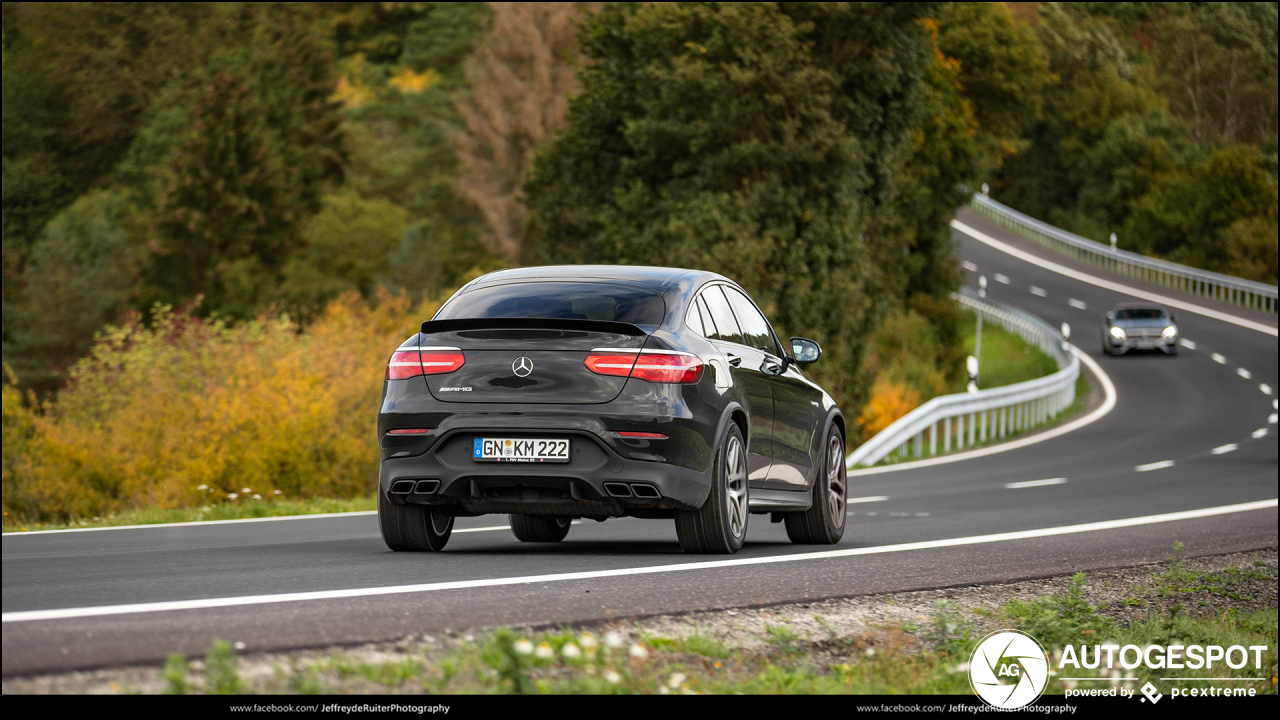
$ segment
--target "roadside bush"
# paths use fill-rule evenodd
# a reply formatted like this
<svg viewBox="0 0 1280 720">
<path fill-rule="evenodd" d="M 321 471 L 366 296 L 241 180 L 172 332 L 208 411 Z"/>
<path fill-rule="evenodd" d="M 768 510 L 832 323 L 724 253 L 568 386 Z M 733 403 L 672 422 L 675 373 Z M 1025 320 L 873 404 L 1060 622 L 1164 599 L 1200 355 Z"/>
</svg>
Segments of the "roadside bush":
<svg viewBox="0 0 1280 720">
<path fill-rule="evenodd" d="M 96 516 L 140 507 L 170 508 L 220 502 L 239 495 L 272 497 L 278 489 L 287 498 L 352 497 L 370 493 L 377 474 L 377 448 L 373 424 L 386 360 L 390 353 L 439 303 L 412 306 L 406 297 L 381 294 L 372 308 L 351 292 L 332 302 L 318 320 L 302 334 L 288 318 L 266 319 L 231 326 L 158 305 L 149 329 L 135 319 L 100 336 L 90 355 L 72 368 L 68 385 L 56 400 L 32 412 L 21 407 L 16 391 L 5 387 L 3 505 L 7 514 L 32 522 Z"/>
</svg>

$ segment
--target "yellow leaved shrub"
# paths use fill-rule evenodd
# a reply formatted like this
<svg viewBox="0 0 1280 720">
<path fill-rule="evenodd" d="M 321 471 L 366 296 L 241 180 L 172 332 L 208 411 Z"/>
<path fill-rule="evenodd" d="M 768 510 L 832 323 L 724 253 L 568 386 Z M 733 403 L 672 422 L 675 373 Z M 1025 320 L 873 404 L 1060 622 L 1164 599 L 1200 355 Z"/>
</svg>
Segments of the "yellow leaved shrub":
<svg viewBox="0 0 1280 720">
<path fill-rule="evenodd" d="M 364 496 L 374 491 L 378 464 L 376 418 L 385 368 L 390 352 L 435 311 L 438 301 L 414 307 L 405 296 L 381 295 L 373 308 L 353 292 L 332 302 L 321 317 L 303 332 L 286 318 L 228 325 L 158 308 L 150 328 L 134 321 L 107 331 L 71 372 L 69 384 L 54 401 L 34 410 L 24 406 L 10 382 L 4 387 L 4 512 L 32 522 L 91 517 L 142 507 L 172 508 L 221 502 L 233 495 L 297 498 Z"/>
</svg>

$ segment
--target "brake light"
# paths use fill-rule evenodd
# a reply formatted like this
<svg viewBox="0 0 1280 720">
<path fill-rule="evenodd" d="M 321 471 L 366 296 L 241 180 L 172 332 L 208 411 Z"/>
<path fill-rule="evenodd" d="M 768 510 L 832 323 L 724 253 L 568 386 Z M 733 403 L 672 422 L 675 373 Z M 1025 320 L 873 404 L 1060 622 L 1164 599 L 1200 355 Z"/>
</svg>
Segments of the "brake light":
<svg viewBox="0 0 1280 720">
<path fill-rule="evenodd" d="M 388 364 L 386 378 L 391 379 L 405 379 L 422 375 L 444 374 L 452 372 L 465 365 L 465 357 L 459 348 L 442 348 L 420 349 L 416 348 L 409 350 L 398 350 L 394 352 Z"/>
<path fill-rule="evenodd" d="M 386 431 L 388 435 L 415 435 L 428 433 L 430 430 L 426 428 L 412 428 L 408 429 L 394 429 Z"/>
<path fill-rule="evenodd" d="M 590 352 L 584 363 L 587 368 L 597 374 L 633 377 L 654 383 L 695 383 L 699 381 L 705 366 L 699 358 L 688 354 L 658 351 L 644 351 L 634 354 L 614 354 L 604 350 Z"/>
</svg>

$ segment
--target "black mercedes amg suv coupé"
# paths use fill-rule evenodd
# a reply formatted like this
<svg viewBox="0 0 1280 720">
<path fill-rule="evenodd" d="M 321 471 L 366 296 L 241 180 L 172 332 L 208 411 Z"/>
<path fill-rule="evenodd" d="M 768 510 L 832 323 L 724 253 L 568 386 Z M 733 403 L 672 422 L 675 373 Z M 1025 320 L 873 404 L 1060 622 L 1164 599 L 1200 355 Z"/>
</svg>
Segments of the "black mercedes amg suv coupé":
<svg viewBox="0 0 1280 720">
<path fill-rule="evenodd" d="M 506 512 L 517 539 L 553 543 L 566 537 L 572 519 L 622 517 L 674 519 L 681 548 L 694 553 L 733 553 L 744 543 L 749 514 L 770 514 L 796 543 L 836 543 L 842 536 L 846 518 L 845 421 L 831 397 L 799 369 L 822 355 L 817 342 L 795 337 L 784 347 L 757 306 L 738 285 L 715 273 L 667 268 L 615 266 L 565 266 L 516 269 L 486 274 L 463 287 L 390 356 L 378 421 L 381 455 L 378 492 L 379 524 L 386 545 L 397 551 L 441 551 L 457 517 Z"/>
</svg>

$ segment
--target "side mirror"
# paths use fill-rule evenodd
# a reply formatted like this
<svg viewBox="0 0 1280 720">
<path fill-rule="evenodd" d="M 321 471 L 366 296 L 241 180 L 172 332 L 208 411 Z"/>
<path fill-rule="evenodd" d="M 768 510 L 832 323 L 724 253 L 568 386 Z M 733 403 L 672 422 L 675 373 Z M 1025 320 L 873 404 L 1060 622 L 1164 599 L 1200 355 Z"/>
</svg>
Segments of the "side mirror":
<svg viewBox="0 0 1280 720">
<path fill-rule="evenodd" d="M 1113 313 L 1109 310 L 1104 316 L 1104 322 L 1111 323 L 1113 319 Z"/>
<path fill-rule="evenodd" d="M 791 353 L 797 365 L 805 365 L 814 363 L 821 357 L 822 349 L 818 343 L 810 339 L 797 337 L 790 338 Z"/>
<path fill-rule="evenodd" d="M 1171 321 L 1172 322 L 1176 324 L 1178 320 L 1176 313 L 1170 313 Z"/>
</svg>

